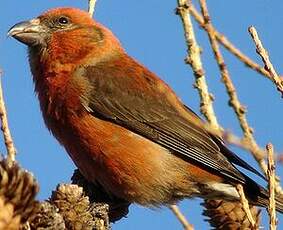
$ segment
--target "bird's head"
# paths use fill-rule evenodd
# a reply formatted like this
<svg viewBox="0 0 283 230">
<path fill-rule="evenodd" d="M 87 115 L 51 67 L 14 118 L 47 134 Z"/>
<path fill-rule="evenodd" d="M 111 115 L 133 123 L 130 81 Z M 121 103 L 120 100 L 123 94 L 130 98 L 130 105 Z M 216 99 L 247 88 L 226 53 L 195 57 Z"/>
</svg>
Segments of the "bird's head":
<svg viewBox="0 0 283 230">
<path fill-rule="evenodd" d="M 112 33 L 112 32 L 93 20 L 87 12 L 73 8 L 55 8 L 57 9 L 52 9 L 31 20 L 22 22 L 16 24 L 8 31 L 8 35 L 27 45 L 32 50 L 41 55 L 48 53 L 49 58 L 61 59 L 65 62 L 75 62 L 76 60 L 80 60 L 90 54 L 95 57 L 96 56 L 101 58 L 102 56 L 114 51 L 121 51 L 122 49 L 119 42 Z"/>
</svg>

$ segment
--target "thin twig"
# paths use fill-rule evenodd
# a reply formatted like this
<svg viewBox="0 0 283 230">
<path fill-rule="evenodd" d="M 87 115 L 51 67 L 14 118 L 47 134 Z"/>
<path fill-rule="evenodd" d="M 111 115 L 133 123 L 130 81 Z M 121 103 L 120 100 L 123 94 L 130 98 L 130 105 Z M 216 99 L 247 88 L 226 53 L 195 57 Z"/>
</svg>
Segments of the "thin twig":
<svg viewBox="0 0 283 230">
<path fill-rule="evenodd" d="M 200 56 L 200 49 L 196 41 L 196 40 L 189 12 L 196 12 L 191 2 L 191 1 L 182 0 L 178 0 L 178 5 L 177 12 L 180 16 L 182 21 L 185 32 L 185 38 L 187 43 L 188 51 L 188 56 L 186 59 L 187 63 L 191 65 L 196 79 L 195 85 L 198 90 L 200 96 L 201 104 L 200 102 L 201 112 L 205 117 L 212 128 L 216 131 L 222 130 L 218 123 L 213 107 L 212 102 L 212 97 L 208 90 L 204 72 Z M 256 159 L 260 159 L 258 161 L 265 173 L 267 168 L 267 167 L 264 161 L 262 160 L 264 156 L 264 151 L 254 142 L 256 141 L 250 142 L 246 137 L 239 142 L 238 140 L 237 144 L 241 143 L 246 145 L 242 146 L 251 151 L 254 156 L 257 156 Z M 242 114 L 243 110 L 243 106 L 239 105 L 239 110 Z M 227 140 L 233 144 L 233 141 L 236 140 L 234 137 L 233 140 L 231 138 Z M 204 25 L 204 21 L 202 16 L 198 16 L 202 18 L 202 25 Z M 247 126 L 246 130 L 251 130 L 251 128 Z M 217 34 L 217 31 L 214 32 Z"/>
<path fill-rule="evenodd" d="M 244 138 L 239 142 L 235 145 L 239 145 L 240 143 L 244 144 L 244 148 L 248 149 L 252 154 L 258 163 L 265 175 L 266 175 L 267 171 L 267 166 L 264 160 L 265 155 L 263 149 L 259 147 L 254 138 L 252 133 L 252 129 L 249 125 L 246 118 L 245 114 L 246 110 L 244 106 L 242 106 L 237 98 L 236 92 L 232 82 L 230 78 L 222 78 L 225 85 L 230 98 L 230 104 L 233 108 L 236 113 L 242 129 L 244 133 Z M 240 52 L 235 52 L 237 51 L 236 47 L 235 50 L 229 43 L 225 44 L 221 38 L 221 35 L 216 31 L 210 22 L 209 30 L 213 32 L 214 39 L 214 43 L 218 46 L 219 51 L 219 47 L 215 40 L 216 37 L 219 42 L 230 48 L 229 50 L 237 56 L 236 53 L 240 54 Z M 203 16 L 198 13 L 192 5 L 189 9 L 192 14 L 201 25 L 207 32 L 208 27 L 207 26 Z M 271 79 L 269 72 L 263 68 L 259 69 L 257 64 L 252 62 L 256 70 Z M 283 194 L 283 191 L 280 185 L 279 181 L 279 177 L 276 177 L 277 181 L 276 182 L 276 193 Z M 224 63 L 220 63 L 220 69 L 224 68 L 227 69 Z M 241 57 L 248 60 L 249 58 L 243 56 Z M 233 142 L 235 139 L 230 143 L 234 144 Z M 245 64 L 249 65 L 246 61 Z M 232 97 L 231 95 L 236 95 Z M 208 16 L 209 22 L 210 20 Z M 249 67 L 253 68 L 252 66 Z"/>
<path fill-rule="evenodd" d="M 234 44 L 229 41 L 229 39 L 222 34 L 220 33 L 213 27 L 213 29 L 215 32 L 215 36 L 217 40 L 221 44 L 229 51 L 234 55 L 247 66 L 261 74 L 271 80 L 272 80 L 272 78 L 267 70 L 266 70 L 261 66 L 252 60 L 247 56 L 240 51 Z M 204 20 L 202 16 L 196 9 L 193 5 L 189 8 L 191 14 L 199 24 L 203 29 L 205 25 L 205 24 Z"/>
<path fill-rule="evenodd" d="M 254 150 L 247 139 L 243 138 L 241 138 L 237 136 L 228 130 L 216 130 L 211 127 L 208 125 L 206 126 L 207 131 L 208 131 L 213 134 L 220 137 L 224 140 L 225 143 L 230 144 L 248 151 L 251 152 L 255 151 Z M 258 155 L 259 153 L 263 158 L 266 154 L 266 153 L 264 149 L 261 148 L 260 147 Z"/>
<path fill-rule="evenodd" d="M 229 144 L 233 145 L 248 151 L 252 153 L 256 150 L 252 149 L 254 148 L 247 139 L 243 138 L 242 139 L 238 137 L 230 132 L 226 131 L 221 131 L 223 132 L 216 132 L 217 135 L 222 137 L 224 141 L 228 143 Z M 280 177 L 275 175 L 275 189 L 276 193 L 281 194 L 283 194 L 283 192 L 282 188 L 280 184 Z M 263 149 L 259 147 L 257 150 L 256 149 L 258 155 L 261 154 L 259 155 L 265 156 L 266 154 Z M 279 159 L 280 161 L 280 158 L 276 158 Z M 265 162 L 264 163 L 265 165 Z"/>
<path fill-rule="evenodd" d="M 170 208 L 176 217 L 180 222 L 183 226 L 185 230 L 192 230 L 194 229 L 192 225 L 190 224 L 182 213 L 179 209 L 177 205 L 170 205 Z"/>
<path fill-rule="evenodd" d="M 196 88 L 198 89 L 201 101 L 201 111 L 207 119 L 211 129 L 221 132 L 222 129 L 220 128 L 215 115 L 212 104 L 212 99 L 209 94 L 208 89 L 205 78 L 200 57 L 200 49 L 196 41 L 192 24 L 189 12 L 190 8 L 192 5 L 190 1 L 184 1 L 178 0 L 178 5 L 177 12 L 180 16 L 182 21 L 185 32 L 185 36 L 188 48 L 188 52 L 187 63 L 191 65 L 196 79 Z"/>
<path fill-rule="evenodd" d="M 267 52 L 263 46 L 261 41 L 255 28 L 256 27 L 251 26 L 248 30 L 256 46 L 256 52 L 260 55 L 265 66 L 265 68 L 269 73 L 271 77 L 271 79 L 277 87 L 277 90 L 280 91 L 283 98 L 283 80 L 279 77 L 274 68 L 269 58 L 268 52 Z M 275 180 L 275 187 L 276 193 L 283 194 L 283 191 L 281 187 L 279 182 L 279 177 L 275 177 L 278 179 L 276 182 Z"/>
<path fill-rule="evenodd" d="M 91 17 L 93 16 L 95 7 L 97 0 L 89 0 L 88 9 L 88 11 Z"/>
<path fill-rule="evenodd" d="M 200 54 L 200 48 L 197 44 L 191 19 L 188 8 L 191 6 L 191 1 L 183 0 L 177 0 L 178 6 L 176 12 L 180 17 L 183 25 L 185 38 L 187 46 L 187 52 L 186 63 L 191 65 L 195 78 L 195 86 L 198 91 L 200 99 L 200 110 L 206 119 L 213 128 L 214 129 L 219 130 L 219 127 L 217 119 L 215 115 L 212 103 L 213 101 L 213 96 L 209 93 L 208 88 L 205 77 L 205 74 L 202 65 Z M 193 229 L 193 228 L 179 210 L 177 206 L 174 205 L 170 207 L 172 211 L 183 225 L 186 230 Z"/>
<path fill-rule="evenodd" d="M 251 128 L 250 128 L 245 115 L 245 108 L 241 105 L 237 95 L 236 90 L 230 77 L 229 72 L 225 64 L 224 59 L 221 53 L 219 45 L 216 39 L 215 31 L 212 25 L 208 11 L 207 7 L 206 0 L 199 0 L 202 14 L 204 19 L 204 28 L 207 32 L 211 46 L 213 52 L 221 73 L 222 80 L 225 86 L 230 99 L 229 103 L 232 107 L 237 117 L 244 134 L 244 137 L 249 140 L 250 143 L 257 146 L 253 137 Z M 255 222 L 253 219 L 249 206 L 245 204 L 244 193 L 240 194 L 241 190 L 239 192 L 243 206 L 243 207 L 248 216 L 247 216 L 250 221 L 252 226 L 255 227 Z M 258 162 L 262 161 L 264 162 L 262 156 L 256 155 Z M 240 186 L 239 190 L 243 188 Z"/>
<path fill-rule="evenodd" d="M 241 138 L 237 136 L 229 131 L 225 130 L 216 130 L 211 127 L 208 124 L 206 127 L 207 131 L 208 131 L 213 134 L 220 137 L 224 140 L 225 143 L 241 148 L 252 153 L 254 151 L 255 151 L 248 140 L 244 138 Z M 280 184 L 280 178 L 279 176 L 275 176 L 276 181 L 275 182 L 275 187 L 276 193 L 281 194 L 283 194 L 283 191 Z M 267 155 L 266 154 L 262 148 L 259 148 L 257 154 L 259 154 L 263 156 Z M 279 163 L 283 161 L 281 158 L 283 159 L 279 153 L 277 160 Z"/>
<path fill-rule="evenodd" d="M 7 159 L 9 164 L 12 164 L 15 160 L 16 150 L 14 146 L 13 141 L 9 127 L 8 122 L 7 114 L 5 106 L 1 80 L 2 76 L 2 71 L 0 68 L 0 115 L 1 125 L 1 129 L 3 133 L 4 140 L 7 151 Z"/>
<path fill-rule="evenodd" d="M 268 176 L 269 200 L 269 204 L 268 211 L 270 219 L 270 230 L 276 230 L 277 221 L 276 214 L 275 194 L 275 172 L 274 155 L 274 151 L 273 146 L 270 142 L 266 147 L 267 152 L 268 156 Z"/>
<path fill-rule="evenodd" d="M 244 135 L 244 139 L 248 141 L 251 145 L 252 153 L 255 158 L 266 175 L 267 168 L 261 151 L 254 138 L 252 129 L 249 125 L 246 116 L 246 109 L 240 102 L 238 98 L 236 90 L 233 83 L 231 79 L 227 68 L 224 62 L 224 59 L 220 51 L 219 45 L 216 39 L 215 31 L 211 23 L 207 8 L 206 1 L 204 0 L 200 0 L 201 8 L 205 24 L 204 27 L 208 34 L 212 49 L 213 49 L 214 55 L 219 67 L 224 85 L 229 96 L 229 104 L 233 109 L 237 116 L 240 125 Z"/>
<path fill-rule="evenodd" d="M 265 66 L 265 68 L 269 73 L 271 77 L 271 79 L 276 86 L 278 91 L 281 93 L 282 97 L 283 97 L 283 80 L 279 77 L 274 68 L 269 58 L 268 52 L 264 48 L 256 30 L 255 27 L 251 26 L 248 30 L 256 46 L 256 52 L 260 55 Z"/>
<path fill-rule="evenodd" d="M 236 187 L 238 191 L 244 212 L 246 213 L 247 217 L 250 222 L 252 226 L 252 229 L 255 229 L 256 227 L 256 223 L 251 212 L 248 201 L 245 196 L 243 188 L 244 187 L 240 184 L 239 183 Z"/>
<path fill-rule="evenodd" d="M 185 34 L 185 38 L 187 45 L 187 52 L 186 63 L 191 65 L 195 78 L 195 87 L 197 88 L 200 98 L 200 110 L 212 127 L 216 129 L 220 129 L 219 128 L 218 122 L 214 112 L 212 104 L 213 100 L 213 96 L 209 93 L 208 88 L 205 77 L 205 73 L 203 69 L 201 60 L 200 55 L 200 48 L 197 43 L 195 36 L 190 14 L 188 9 L 192 6 L 191 1 L 183 0 L 178 0 L 178 6 L 176 12 L 180 17 L 182 21 Z"/>
</svg>

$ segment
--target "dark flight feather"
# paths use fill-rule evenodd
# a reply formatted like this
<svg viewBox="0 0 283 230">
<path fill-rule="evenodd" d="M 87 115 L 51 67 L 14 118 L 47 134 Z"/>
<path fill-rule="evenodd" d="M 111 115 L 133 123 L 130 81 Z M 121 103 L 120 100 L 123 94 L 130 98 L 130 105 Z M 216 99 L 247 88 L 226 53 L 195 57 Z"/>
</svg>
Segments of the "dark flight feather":
<svg viewBox="0 0 283 230">
<path fill-rule="evenodd" d="M 232 179 L 237 183 L 244 183 L 245 179 L 242 175 L 229 160 L 261 176 L 262 175 L 234 154 L 226 149 L 220 140 L 207 132 L 204 127 L 198 125 L 193 120 L 185 119 L 174 106 L 158 88 L 154 80 L 147 81 L 150 79 L 158 79 L 154 74 L 144 68 L 134 60 L 126 56 L 123 58 L 119 58 L 119 62 L 115 63 L 115 61 L 99 63 L 85 67 L 81 67 L 75 72 L 84 75 L 75 77 L 87 77 L 92 87 L 89 104 L 83 106 L 95 116 L 101 119 L 108 120 L 124 127 L 159 144 L 185 160 L 196 163 L 201 167 L 207 167 L 211 170 L 228 178 Z M 187 111 L 192 114 L 194 119 L 201 119 L 188 108 Z M 120 85 L 122 81 L 125 85 Z M 110 73 L 107 69 L 111 69 Z M 125 60 L 125 65 L 122 64 Z M 136 70 L 134 73 L 132 69 Z"/>
</svg>

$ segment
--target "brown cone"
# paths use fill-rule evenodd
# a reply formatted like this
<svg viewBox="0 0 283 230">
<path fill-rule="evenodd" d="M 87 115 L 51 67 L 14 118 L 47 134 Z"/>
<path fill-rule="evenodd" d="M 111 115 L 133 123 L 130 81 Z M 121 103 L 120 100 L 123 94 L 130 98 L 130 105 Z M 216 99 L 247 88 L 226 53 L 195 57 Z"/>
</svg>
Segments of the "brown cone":
<svg viewBox="0 0 283 230">
<path fill-rule="evenodd" d="M 2 197 L 0 197 L 0 230 L 18 230 L 20 227 L 20 221 L 21 219 L 19 215 L 15 215 L 13 205 L 10 203 L 5 203 L 4 198 Z"/>
<path fill-rule="evenodd" d="M 64 230 L 66 229 L 63 217 L 58 213 L 58 208 L 54 205 L 50 204 L 50 203 L 46 201 L 41 203 L 37 203 L 32 215 L 31 214 L 28 220 L 29 226 L 31 230 Z M 28 229 L 28 228 L 23 227 L 23 230 Z"/>
<path fill-rule="evenodd" d="M 82 187 L 83 187 L 85 193 L 89 198 L 91 203 L 105 203 L 109 205 L 109 214 L 108 212 L 110 222 L 114 222 L 119 220 L 124 217 L 128 214 L 129 210 L 128 210 L 130 203 L 124 200 L 118 198 L 114 196 L 111 196 L 104 191 L 102 187 L 98 184 L 95 184 L 87 181 L 83 176 L 78 169 L 76 169 L 71 179 L 72 179 L 72 183 L 76 184 Z"/>
<path fill-rule="evenodd" d="M 27 219 L 29 215 L 32 211 L 34 207 L 35 201 L 34 199 L 39 189 L 38 185 L 33 176 L 28 172 L 20 168 L 20 166 L 16 163 L 14 163 L 9 167 L 6 160 L 2 160 L 0 163 L 0 195 L 2 198 L 5 205 L 13 205 L 13 215 L 16 216 L 20 215 L 21 222 L 24 223 Z"/>
<path fill-rule="evenodd" d="M 104 219 L 105 216 L 107 216 L 108 210 L 107 208 L 103 210 L 107 213 L 105 215 L 101 214 L 97 215 L 94 211 L 94 206 L 90 205 L 89 198 L 83 194 L 83 189 L 77 185 L 71 184 L 62 184 L 58 185 L 56 191 L 53 192 L 50 201 L 52 203 L 59 209 L 59 213 L 64 217 L 66 228 L 68 229 L 81 230 L 79 229 L 88 230 L 97 229 L 106 230 L 110 229 L 108 219 Z"/>
<path fill-rule="evenodd" d="M 203 212 L 203 215 L 208 217 L 207 221 L 211 224 L 211 226 L 218 230 L 236 230 L 253 229 L 244 211 L 240 202 L 231 202 L 220 200 L 204 200 L 206 201 L 202 204 L 205 208 Z M 260 223 L 260 211 L 255 207 L 253 205 L 250 209 L 256 223 L 256 228 L 258 228 Z"/>
</svg>

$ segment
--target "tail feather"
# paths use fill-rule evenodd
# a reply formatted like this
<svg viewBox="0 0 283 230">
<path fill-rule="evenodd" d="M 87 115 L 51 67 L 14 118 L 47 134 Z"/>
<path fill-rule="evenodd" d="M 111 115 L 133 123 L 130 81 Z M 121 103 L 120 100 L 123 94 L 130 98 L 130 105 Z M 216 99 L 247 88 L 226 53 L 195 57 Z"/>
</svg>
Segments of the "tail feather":
<svg viewBox="0 0 283 230">
<path fill-rule="evenodd" d="M 244 186 L 244 190 L 247 197 L 251 204 L 258 205 L 256 206 L 261 206 L 267 208 L 269 204 L 269 194 L 267 190 L 259 185 L 254 181 L 248 177 L 244 175 L 246 182 L 243 186 Z M 276 211 L 283 213 L 283 197 L 276 196 L 275 198 L 276 206 Z"/>
</svg>

